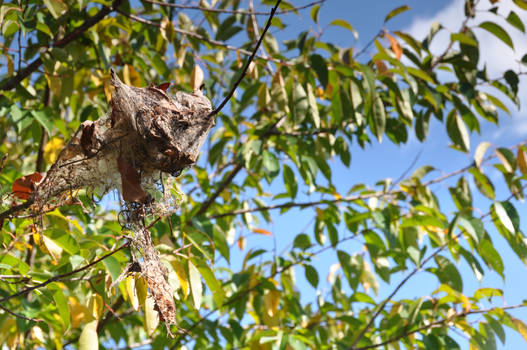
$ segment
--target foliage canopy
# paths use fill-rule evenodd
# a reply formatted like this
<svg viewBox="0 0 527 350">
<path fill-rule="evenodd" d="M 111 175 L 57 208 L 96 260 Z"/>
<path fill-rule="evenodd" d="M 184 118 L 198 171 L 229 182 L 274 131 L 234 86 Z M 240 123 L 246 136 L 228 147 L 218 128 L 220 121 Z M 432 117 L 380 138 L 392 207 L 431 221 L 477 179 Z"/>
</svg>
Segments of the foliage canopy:
<svg viewBox="0 0 527 350">
<path fill-rule="evenodd" d="M 3 2 L 0 8 L 1 47 L 5 58 L 0 69 L 0 152 L 5 155 L 1 167 L 0 342 L 11 348 L 61 348 L 67 345 L 87 349 L 152 344 L 152 348 L 237 349 L 289 349 L 460 348 L 456 329 L 467 337 L 472 349 L 492 349 L 505 340 L 504 326 L 519 332 L 527 341 L 527 326 L 508 312 L 525 304 L 503 306 L 503 290 L 487 285 L 466 296 L 459 265 L 466 262 L 478 280 L 491 270 L 505 278 L 502 252 L 493 245 L 493 233 L 501 235 L 520 259 L 527 264 L 527 243 L 515 204 L 523 200 L 527 176 L 527 147 L 522 144 L 509 148 L 470 144 L 470 134 L 480 133 L 482 123 L 497 123 L 519 100 L 520 78 L 527 64 L 527 54 L 516 67 L 503 67 L 502 75 L 490 77 L 479 56 L 484 48 L 477 36 L 486 31 L 513 49 L 512 31 L 525 32 L 526 1 L 514 0 L 511 12 L 503 13 L 500 0 L 465 0 L 463 25 L 450 35 L 445 51 L 435 54 L 430 50 L 437 35 L 447 30 L 440 24 L 434 25 L 422 41 L 405 32 L 381 29 L 366 47 L 341 47 L 323 37 L 318 18 L 324 10 L 324 0 L 297 7 L 297 2 L 262 0 L 256 12 L 252 0 L 201 0 L 198 5 L 154 1 L 17 0 Z M 180 208 L 175 212 L 151 210 L 144 221 L 166 269 L 168 283 L 174 291 L 177 324 L 162 328 L 148 285 L 141 273 L 122 274 L 130 260 L 137 258 L 127 243 L 132 234 L 121 218 L 127 207 L 117 190 L 107 195 L 102 187 L 64 192 L 36 211 L 31 205 L 42 177 L 81 124 L 108 115 L 111 95 L 111 67 L 127 85 L 142 87 L 152 84 L 166 90 L 165 82 L 173 83 L 168 92 L 200 90 L 203 81 L 205 95 L 217 106 L 230 91 L 236 92 L 216 116 L 216 124 L 196 165 L 175 177 L 165 176 L 152 200 L 162 202 L 167 193 Z M 369 184 L 348 184 L 345 190 L 335 182 L 335 167 L 351 167 L 351 151 L 374 147 L 379 141 L 405 145 L 412 135 L 426 143 L 433 118 L 446 129 L 451 147 L 463 153 L 474 151 L 474 161 L 458 171 L 434 178 L 434 167 L 422 167 L 396 181 L 380 178 Z M 412 298 L 400 297 L 399 290 L 424 270 L 437 278 L 439 287 Z M 270 232 L 267 224 L 291 213 L 311 217 L 310 226 L 298 232 Z M 302 13 L 310 14 L 313 28 L 279 41 L 276 30 L 287 30 L 287 19 Z M 283 255 L 263 244 L 246 250 L 248 235 L 279 236 L 290 243 Z M 328 25 L 347 29 L 351 38 L 358 35 L 350 22 L 337 18 Z M 329 273 L 315 261 L 322 253 L 334 260 Z M 404 5 L 386 14 L 385 23 L 409 9 Z M 450 198 L 436 194 L 433 184 L 447 185 Z M 496 186 L 487 173 L 494 168 L 502 174 Z M 359 242 L 360 250 L 350 250 L 349 241 Z M 268 19 L 272 30 L 262 37 Z M 300 273 L 308 283 L 296 285 Z M 263 37 L 261 49 L 254 51 L 257 41 Z M 268 12 L 277 3 L 278 12 Z"/>
</svg>

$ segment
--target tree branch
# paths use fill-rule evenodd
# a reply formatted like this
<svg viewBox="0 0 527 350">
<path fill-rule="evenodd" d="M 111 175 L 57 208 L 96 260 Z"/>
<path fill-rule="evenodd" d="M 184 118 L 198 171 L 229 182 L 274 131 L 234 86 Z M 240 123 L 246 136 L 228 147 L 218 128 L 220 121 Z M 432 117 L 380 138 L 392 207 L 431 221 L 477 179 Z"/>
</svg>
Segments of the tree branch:
<svg viewBox="0 0 527 350">
<path fill-rule="evenodd" d="M 189 335 L 191 331 L 195 328 L 201 323 L 213 314 L 223 308 L 237 301 L 244 296 L 260 287 L 264 281 L 271 279 L 295 266 L 296 266 L 304 262 L 308 258 L 302 257 L 299 260 L 292 262 L 288 265 L 277 269 L 266 278 L 262 279 L 249 288 L 239 291 L 228 300 L 224 302 L 221 306 L 214 308 L 208 311 L 205 315 L 201 316 L 199 320 L 194 323 L 188 328 L 182 331 L 180 337 L 176 339 L 174 346 L 170 349 L 178 349 L 179 344 L 185 335 Z M 322 253 L 327 250 L 336 248 L 332 245 L 328 245 L 312 253 L 314 256 Z M 336 244 L 337 245 L 355 238 L 355 236 L 349 236 L 339 240 Z"/>
<path fill-rule="evenodd" d="M 260 37 L 258 41 L 251 54 L 247 60 L 243 68 L 239 77 L 235 83 L 232 88 L 223 101 L 218 107 L 209 114 L 209 117 L 212 117 L 219 113 L 227 103 L 233 95 L 238 86 L 241 82 L 245 76 L 248 68 L 250 64 L 253 60 L 272 22 L 272 18 L 273 18 L 277 9 L 281 2 L 281 0 L 277 0 L 275 5 L 272 9 L 266 24 Z"/>
<path fill-rule="evenodd" d="M 447 323 L 451 322 L 456 319 L 463 318 L 472 315 L 477 314 L 488 313 L 497 310 L 508 310 L 522 308 L 527 307 L 527 305 L 523 304 L 519 304 L 515 305 L 502 307 L 495 307 L 487 309 L 477 310 L 473 310 L 456 314 L 451 316 L 414 329 L 403 333 L 393 338 L 387 340 L 383 342 L 367 346 L 362 347 L 354 348 L 354 350 L 363 350 L 372 349 L 387 345 L 396 342 L 413 334 L 426 330 L 439 327 L 444 327 Z"/>
<path fill-rule="evenodd" d="M 20 314 L 16 313 L 1 305 L 0 304 L 0 309 L 1 309 L 10 314 L 18 318 L 20 318 L 28 321 L 39 322 L 44 322 L 43 320 L 39 319 L 30 318 Z"/>
<path fill-rule="evenodd" d="M 67 273 L 55 276 L 41 283 L 31 287 L 22 290 L 16 293 L 0 299 L 0 303 L 4 303 L 4 302 L 16 297 L 24 295 L 36 289 L 43 287 L 52 282 L 59 281 L 65 278 L 75 274 L 83 271 L 95 265 L 101 261 L 116 253 L 121 250 L 129 246 L 130 242 L 126 242 L 125 244 L 114 250 L 110 252 L 88 264 L 82 267 Z"/>
<path fill-rule="evenodd" d="M 447 247 L 450 239 L 443 244 L 439 247 L 431 254 L 426 258 L 400 282 L 388 297 L 379 305 L 377 310 L 369 321 L 359 334 L 354 340 L 349 350 L 359 350 L 355 347 L 359 341 L 363 338 L 366 333 L 371 327 L 376 319 L 382 312 L 387 304 L 395 295 L 406 283 L 409 279 L 419 272 L 425 265 Z M 455 239 L 457 239 L 463 235 L 467 231 L 464 229 L 454 236 Z M 491 214 L 489 211 L 479 217 L 482 219 Z M 515 195 L 512 194 L 505 200 L 508 201 Z"/>
<path fill-rule="evenodd" d="M 84 32 L 99 22 L 110 13 L 115 10 L 122 0 L 116 0 L 112 3 L 112 7 L 103 6 L 97 14 L 85 20 L 83 24 L 78 27 L 61 39 L 52 44 L 50 48 L 57 47 L 63 47 L 80 37 Z M 13 89 L 23 80 L 29 76 L 41 66 L 43 62 L 41 56 L 40 56 L 27 66 L 17 72 L 17 75 L 0 84 L 0 90 L 6 91 Z"/>
<path fill-rule="evenodd" d="M 170 7 L 179 9 L 198 10 L 203 12 L 222 13 L 234 14 L 249 15 L 255 15 L 270 16 L 272 12 L 268 12 L 256 11 L 255 12 L 242 10 L 236 10 L 220 9 L 210 8 L 199 6 L 185 5 L 169 3 L 153 0 L 144 0 L 145 2 L 162 6 Z M 327 0 L 318 0 L 305 5 L 289 9 L 278 11 L 274 14 L 285 14 L 312 7 L 318 4 L 324 3 Z"/>
<path fill-rule="evenodd" d="M 222 47 L 228 50 L 238 52 L 245 55 L 252 55 L 252 52 L 238 47 L 227 44 L 226 43 L 208 38 L 197 33 L 192 32 L 181 29 L 174 26 L 174 31 L 179 34 L 189 36 L 205 42 L 215 46 Z M 161 24 L 126 12 L 121 10 L 115 10 L 124 16 L 129 18 L 140 23 L 160 28 Z M 254 56 L 260 59 L 270 61 L 280 64 L 284 65 L 288 65 L 288 63 L 284 61 L 270 57 L 266 57 L 259 55 Z"/>
</svg>

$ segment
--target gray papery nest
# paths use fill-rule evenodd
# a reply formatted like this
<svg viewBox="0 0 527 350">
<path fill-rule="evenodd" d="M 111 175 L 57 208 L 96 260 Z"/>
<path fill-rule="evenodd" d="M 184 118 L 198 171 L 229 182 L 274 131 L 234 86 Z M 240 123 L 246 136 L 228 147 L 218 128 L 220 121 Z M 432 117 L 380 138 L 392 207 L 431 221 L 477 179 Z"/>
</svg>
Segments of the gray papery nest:
<svg viewBox="0 0 527 350">
<path fill-rule="evenodd" d="M 159 192 L 161 173 L 167 173 L 176 176 L 184 169 L 195 163 L 201 147 L 214 123 L 210 101 L 199 90 L 192 93 L 177 92 L 174 97 L 168 96 L 162 87 L 137 88 L 123 84 L 112 69 L 111 84 L 115 90 L 112 97 L 110 115 L 95 121 L 84 121 L 33 193 L 35 211 L 42 211 L 51 199 L 60 201 L 60 196 L 77 189 L 96 189 L 104 193 L 113 189 L 119 189 L 125 202 L 125 219 L 123 224 L 133 232 L 132 246 L 141 256 L 127 267 L 117 282 L 139 265 L 141 273 L 145 278 L 161 320 L 168 325 L 176 323 L 175 309 L 172 290 L 166 279 L 167 270 L 162 264 L 144 222 L 144 213 L 153 213 L 159 216 L 169 215 L 174 212 L 178 204 L 166 189 Z"/>
</svg>

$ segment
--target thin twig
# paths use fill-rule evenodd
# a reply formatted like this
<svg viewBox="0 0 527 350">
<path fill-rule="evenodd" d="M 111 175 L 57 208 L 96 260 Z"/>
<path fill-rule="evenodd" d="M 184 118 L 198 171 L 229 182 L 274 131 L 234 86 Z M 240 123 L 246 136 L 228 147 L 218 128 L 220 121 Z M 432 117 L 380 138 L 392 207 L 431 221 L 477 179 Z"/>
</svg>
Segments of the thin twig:
<svg viewBox="0 0 527 350">
<path fill-rule="evenodd" d="M 103 6 L 96 15 L 85 20 L 83 24 L 78 27 L 61 39 L 52 44 L 51 47 L 65 47 L 66 45 L 80 37 L 83 33 L 96 24 L 117 8 L 122 0 L 116 0 L 112 3 L 112 7 Z M 23 80 L 29 76 L 39 68 L 42 64 L 42 54 L 48 50 L 44 50 L 39 57 L 23 69 L 19 70 L 15 76 L 6 81 L 0 86 L 0 90 L 6 91 L 13 89 Z"/>
<path fill-rule="evenodd" d="M 20 314 L 16 313 L 1 305 L 0 304 L 0 309 L 1 309 L 10 314 L 18 318 L 20 318 L 28 321 L 39 322 L 44 322 L 43 320 L 39 319 L 30 318 Z"/>
<path fill-rule="evenodd" d="M 272 12 L 254 11 L 256 12 L 241 10 L 233 10 L 223 9 L 209 8 L 200 6 L 184 5 L 169 3 L 153 0 L 144 0 L 145 2 L 162 6 L 170 7 L 180 9 L 195 10 L 199 10 L 205 12 L 235 14 L 248 15 L 253 15 L 270 16 Z M 318 4 L 324 3 L 327 0 L 318 0 L 305 5 L 289 9 L 278 11 L 274 14 L 285 14 L 301 10 L 312 7 Z"/>
<path fill-rule="evenodd" d="M 65 278 L 75 274 L 83 271 L 87 269 L 123 249 L 129 246 L 130 242 L 126 242 L 126 243 L 114 250 L 110 252 L 88 264 L 82 267 L 67 273 L 55 276 L 41 283 L 34 286 L 29 287 L 20 291 L 16 293 L 0 299 L 0 304 L 11 299 L 19 296 L 24 295 L 34 290 L 45 286 L 50 283 L 61 280 Z"/>
<path fill-rule="evenodd" d="M 264 278 L 259 281 L 250 287 L 238 292 L 228 300 L 223 303 L 220 307 L 213 308 L 210 310 L 197 321 L 188 328 L 181 331 L 183 331 L 180 337 L 176 339 L 174 346 L 170 349 L 177 349 L 181 340 L 182 340 L 185 335 L 190 335 L 192 330 L 198 326 L 202 322 L 219 310 L 237 301 L 244 296 L 260 287 L 263 282 L 272 279 L 276 276 L 288 270 L 293 267 L 305 262 L 307 254 L 305 256 L 296 261 L 292 262 L 288 265 L 275 270 L 268 278 Z M 330 249 L 334 249 L 334 245 L 328 245 L 312 253 L 312 255 L 318 255 Z M 337 245 L 355 238 L 353 236 L 349 236 L 343 238 L 339 240 L 336 244 Z"/>
<path fill-rule="evenodd" d="M 227 44 L 223 42 L 211 39 L 197 33 L 192 32 L 178 28 L 179 27 L 174 26 L 174 31 L 180 34 L 195 38 L 197 39 L 215 46 L 222 47 L 228 50 L 238 52 L 245 55 L 252 55 L 252 52 L 238 47 Z M 121 10 L 117 10 L 117 12 L 137 22 L 156 27 L 161 27 L 161 24 L 126 12 Z M 288 65 L 288 63 L 284 61 L 278 59 L 265 57 L 260 55 L 254 55 L 259 59 L 271 61 L 276 63 L 284 65 Z"/>
<path fill-rule="evenodd" d="M 527 307 L 527 305 L 523 304 L 519 304 L 515 305 L 502 307 L 495 307 L 487 309 L 477 310 L 472 310 L 456 314 L 446 318 L 441 319 L 431 323 L 414 329 L 403 333 L 393 338 L 387 340 L 383 342 L 367 346 L 362 347 L 354 348 L 354 350 L 364 350 L 377 348 L 388 344 L 393 343 L 409 336 L 416 333 L 433 328 L 442 327 L 446 324 L 456 319 L 463 318 L 472 315 L 477 314 L 488 313 L 497 310 L 502 310 L 502 311 Z"/>
<path fill-rule="evenodd" d="M 431 73 L 435 68 L 438 64 L 440 64 L 447 54 L 449 53 L 453 46 L 455 42 L 454 40 L 451 40 L 449 44 L 442 54 L 441 54 L 434 59 L 431 64 L 427 71 L 427 73 Z M 467 27 L 467 23 L 471 18 L 471 13 L 466 17 L 462 23 L 461 27 L 458 32 L 463 33 Z M 480 0 L 476 0 L 473 5 L 473 8 L 469 10 L 471 12 L 475 11 L 476 6 L 479 4 Z M 466 3 L 469 4 L 471 3 Z M 466 5 L 469 6 L 471 5 Z"/>
<path fill-rule="evenodd" d="M 238 86 L 241 82 L 245 76 L 248 68 L 250 64 L 253 60 L 272 22 L 272 18 L 273 18 L 277 9 L 281 2 L 281 0 L 277 0 L 277 1 L 270 14 L 266 24 L 260 37 L 258 41 L 251 54 L 245 63 L 240 75 L 230 91 L 225 98 L 221 104 L 214 110 L 209 114 L 209 118 L 213 117 L 220 112 L 230 99 L 233 95 Z"/>
<path fill-rule="evenodd" d="M 428 258 L 423 259 L 417 267 L 413 270 L 401 281 L 387 298 L 378 306 L 377 311 L 373 315 L 369 321 L 359 334 L 354 340 L 349 350 L 357 350 L 355 347 L 359 341 L 363 338 L 366 333 L 371 327 L 375 321 L 375 320 L 382 312 L 387 304 L 397 293 L 406 283 L 409 279 L 419 272 L 428 262 L 434 258 L 448 246 L 449 240 L 448 240 L 427 257 Z M 464 229 L 454 236 L 454 239 L 457 239 L 463 235 L 466 231 Z M 489 210 L 488 212 L 480 216 L 480 220 L 491 214 Z M 512 194 L 505 200 L 508 201 L 515 195 Z"/>
</svg>

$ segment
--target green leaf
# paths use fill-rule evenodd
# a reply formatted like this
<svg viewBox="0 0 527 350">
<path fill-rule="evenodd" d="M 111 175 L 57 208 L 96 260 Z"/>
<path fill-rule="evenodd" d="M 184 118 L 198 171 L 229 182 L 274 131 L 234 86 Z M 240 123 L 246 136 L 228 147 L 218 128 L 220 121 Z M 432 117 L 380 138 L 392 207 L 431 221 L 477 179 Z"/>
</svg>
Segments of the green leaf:
<svg viewBox="0 0 527 350">
<path fill-rule="evenodd" d="M 295 122 L 301 122 L 304 120 L 309 109 L 309 105 L 307 95 L 304 89 L 300 83 L 296 83 L 294 93 L 294 112 Z"/>
<path fill-rule="evenodd" d="M 483 239 L 480 243 L 478 247 L 478 252 L 487 266 L 491 267 L 495 271 L 504 279 L 504 273 L 503 275 L 504 267 L 503 262 L 500 255 L 496 250 L 493 245 L 491 241 L 487 239 Z"/>
<path fill-rule="evenodd" d="M 503 226 L 511 233 L 515 233 L 519 231 L 519 222 L 520 218 L 514 206 L 508 202 L 495 202 L 493 205 L 493 210 Z"/>
<path fill-rule="evenodd" d="M 449 286 L 458 292 L 462 292 L 463 288 L 463 282 L 460 273 L 452 262 L 446 258 L 440 255 L 435 256 L 435 260 L 438 266 L 436 270 L 433 270 L 440 282 Z"/>
<path fill-rule="evenodd" d="M 314 69 L 321 84 L 324 89 L 326 88 L 328 83 L 329 77 L 329 73 L 325 59 L 320 55 L 318 54 L 314 54 L 310 56 L 309 57 L 310 64 L 312 69 Z"/>
<path fill-rule="evenodd" d="M 53 123 L 48 116 L 46 112 L 42 111 L 36 111 L 34 110 L 30 112 L 33 116 L 40 124 L 45 129 L 49 136 L 51 134 L 53 127 Z"/>
<path fill-rule="evenodd" d="M 481 167 L 481 163 L 483 159 L 484 155 L 486 151 L 491 145 L 489 142 L 483 141 L 478 145 L 474 154 L 474 161 L 477 167 L 479 168 Z"/>
<path fill-rule="evenodd" d="M 457 147 L 458 148 L 465 152 L 468 152 L 470 148 L 470 141 L 467 129 L 463 120 L 455 110 L 451 110 L 453 111 L 449 114 L 447 118 L 447 132 L 450 138 Z"/>
<path fill-rule="evenodd" d="M 311 84 L 307 84 L 307 92 L 309 107 L 311 118 L 315 127 L 316 128 L 320 128 L 320 117 L 319 113 L 318 106 Z"/>
<path fill-rule="evenodd" d="M 496 149 L 496 154 L 498 158 L 499 158 L 505 169 L 508 173 L 512 173 L 515 171 L 516 167 L 516 160 L 514 155 L 509 149 L 500 147 L 500 148 Z"/>
<path fill-rule="evenodd" d="M 4 254 L 0 259 L 0 263 L 7 266 L 12 268 L 13 272 L 18 271 L 23 275 L 27 274 L 27 273 L 30 269 L 29 265 L 20 259 L 10 254 Z"/>
<path fill-rule="evenodd" d="M 200 272 L 194 264 L 189 260 L 188 263 L 189 279 L 194 306 L 197 310 L 200 308 L 202 301 L 203 293 L 203 289 Z"/>
<path fill-rule="evenodd" d="M 351 31 L 355 38 L 355 40 L 357 40 L 359 36 L 358 33 L 350 23 L 342 19 L 335 19 L 329 23 L 329 25 L 338 26 L 339 26 L 348 30 Z"/>
<path fill-rule="evenodd" d="M 212 243 L 211 245 L 210 237 L 205 233 L 191 226 L 186 226 L 186 232 L 185 237 L 192 243 L 193 247 L 200 251 L 204 256 L 207 260 L 212 261 L 214 260 L 214 251 Z"/>
<path fill-rule="evenodd" d="M 342 268 L 350 286 L 354 290 L 356 290 L 363 270 L 363 261 L 362 257 L 357 255 L 352 257 L 347 253 L 341 250 L 337 250 L 337 255 L 339 262 Z"/>
<path fill-rule="evenodd" d="M 109 256 L 102 261 L 105 267 L 110 274 L 112 278 L 113 282 L 117 280 L 121 273 L 121 268 L 120 264 L 117 259 L 113 256 Z"/>
<path fill-rule="evenodd" d="M 222 287 L 221 283 L 217 280 L 213 272 L 206 263 L 202 260 L 192 259 L 193 264 L 197 267 L 202 276 L 210 290 L 213 298 L 217 306 L 222 307 L 225 294 Z"/>
<path fill-rule="evenodd" d="M 293 246 L 302 250 L 305 250 L 312 246 L 312 244 L 308 235 L 304 233 L 303 233 L 296 235 L 294 242 L 293 241 Z"/>
<path fill-rule="evenodd" d="M 406 67 L 406 70 L 412 75 L 416 77 L 426 81 L 432 84 L 436 84 L 436 83 L 425 71 L 412 67 Z"/>
<path fill-rule="evenodd" d="M 97 327 L 98 321 L 96 320 L 92 320 L 85 325 L 82 330 L 79 340 L 79 350 L 98 350 L 99 348 L 97 331 Z"/>
<path fill-rule="evenodd" d="M 479 170 L 475 168 L 473 168 L 468 171 L 473 175 L 476 186 L 480 192 L 488 198 L 494 200 L 495 196 L 495 193 L 494 186 L 488 177 L 485 175 Z"/>
<path fill-rule="evenodd" d="M 70 314 L 67 300 L 60 286 L 55 282 L 48 285 L 48 290 L 52 291 L 54 301 L 64 325 L 65 329 L 69 328 L 70 322 Z"/>
<path fill-rule="evenodd" d="M 513 49 L 514 49 L 514 45 L 512 40 L 508 33 L 500 26 L 494 22 L 486 21 L 487 22 L 480 23 L 479 26 L 480 28 L 484 29 L 492 34 L 502 41 L 506 44 Z"/>
<path fill-rule="evenodd" d="M 510 12 L 507 18 L 506 17 L 507 22 L 519 30 L 523 33 L 525 33 L 525 27 L 522 21 L 518 15 L 513 11 L 510 11 Z"/>
<path fill-rule="evenodd" d="M 384 22 L 385 23 L 387 22 L 394 17 L 402 13 L 411 9 L 409 6 L 405 5 L 398 7 L 389 12 L 387 16 L 385 17 Z"/>
<path fill-rule="evenodd" d="M 309 283 L 316 289 L 318 285 L 319 281 L 319 278 L 317 270 L 312 266 L 310 265 L 304 265 L 305 271 L 305 276 Z"/>
<path fill-rule="evenodd" d="M 19 23 L 14 20 L 8 19 L 10 20 L 5 21 L 5 22 L 2 27 L 2 35 L 6 38 L 7 38 L 13 35 L 18 31 L 19 27 Z"/>
<path fill-rule="evenodd" d="M 527 10 L 527 2 L 524 0 L 513 0 L 514 4 L 515 4 L 519 7 L 524 10 Z M 525 338 L 527 342 L 527 337 L 525 337 Z"/>
<path fill-rule="evenodd" d="M 264 167 L 272 174 L 276 174 L 279 172 L 280 166 L 279 162 L 276 156 L 272 153 L 266 150 L 264 150 L 262 154 L 262 158 Z"/>
<path fill-rule="evenodd" d="M 289 195 L 292 199 L 296 198 L 297 193 L 298 189 L 298 185 L 293 171 L 288 165 L 284 164 L 283 167 L 283 178 L 284 184 Z"/>
<path fill-rule="evenodd" d="M 63 0 L 43 0 L 46 6 L 50 12 L 52 16 L 56 19 L 58 18 L 68 9 L 67 4 L 64 3 Z"/>
<path fill-rule="evenodd" d="M 373 107 L 373 131 L 377 138 L 380 143 L 382 141 L 382 137 L 385 131 L 386 125 L 386 116 L 383 102 L 380 96 L 376 95 L 374 100 Z"/>
<path fill-rule="evenodd" d="M 476 47 L 478 47 L 478 42 L 469 36 L 463 33 L 452 33 L 450 37 L 451 42 L 458 41 L 461 43 L 469 45 Z"/>
<path fill-rule="evenodd" d="M 314 22 L 318 24 L 319 20 L 320 5 L 317 5 L 313 6 L 310 12 L 311 17 Z"/>
</svg>

